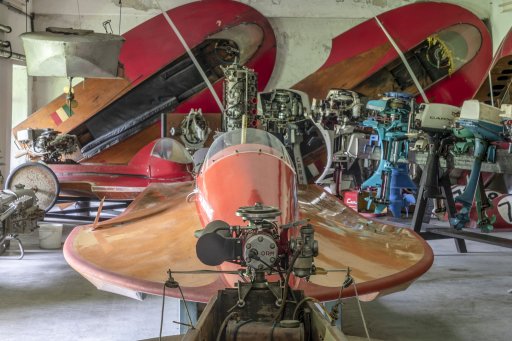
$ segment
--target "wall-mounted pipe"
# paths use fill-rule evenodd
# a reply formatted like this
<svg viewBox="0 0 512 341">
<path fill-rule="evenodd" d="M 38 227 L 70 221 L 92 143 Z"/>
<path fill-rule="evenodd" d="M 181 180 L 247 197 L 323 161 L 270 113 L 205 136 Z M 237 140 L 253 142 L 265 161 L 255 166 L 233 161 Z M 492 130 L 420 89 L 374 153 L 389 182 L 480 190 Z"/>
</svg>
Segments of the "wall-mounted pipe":
<svg viewBox="0 0 512 341">
<path fill-rule="evenodd" d="M 11 27 L 6 25 L 0 24 L 0 31 L 2 31 L 6 33 L 8 33 L 12 32 L 12 28 Z"/>
<path fill-rule="evenodd" d="M 0 49 L 0 58 L 3 58 L 15 60 L 22 62 L 25 62 L 26 60 L 26 59 L 25 55 L 14 52 L 7 50 Z"/>
<path fill-rule="evenodd" d="M 7 56 L 4 56 L 2 55 L 3 58 L 7 58 L 8 59 L 12 57 L 12 47 L 10 42 L 8 41 L 6 41 L 0 40 L 0 48 L 7 49 L 9 50 L 2 50 L 4 51 L 8 51 Z"/>
</svg>

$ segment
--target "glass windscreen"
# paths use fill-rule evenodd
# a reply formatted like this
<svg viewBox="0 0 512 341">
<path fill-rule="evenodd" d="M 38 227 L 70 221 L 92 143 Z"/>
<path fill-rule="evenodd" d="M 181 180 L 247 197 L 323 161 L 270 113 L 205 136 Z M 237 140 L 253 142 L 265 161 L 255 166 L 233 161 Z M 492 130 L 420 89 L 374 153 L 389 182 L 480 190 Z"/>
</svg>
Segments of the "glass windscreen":
<svg viewBox="0 0 512 341">
<path fill-rule="evenodd" d="M 450 74 L 456 71 L 471 60 L 472 60 L 481 47 L 482 39 L 480 32 L 476 27 L 468 24 L 457 24 L 442 30 L 429 38 L 431 46 L 427 54 L 427 61 L 437 68 L 449 67 Z"/>
<path fill-rule="evenodd" d="M 227 132 L 216 138 L 209 149 L 203 165 L 203 169 L 207 168 L 216 161 L 227 156 L 239 153 L 253 152 L 262 153 L 273 155 L 281 159 L 293 168 L 293 164 L 285 147 L 275 136 L 263 130 L 249 128 L 245 130 L 240 129 Z"/>
<path fill-rule="evenodd" d="M 152 150 L 151 155 L 165 160 L 183 164 L 193 163 L 192 157 L 183 145 L 177 141 L 170 138 L 160 138 L 155 144 Z"/>
</svg>

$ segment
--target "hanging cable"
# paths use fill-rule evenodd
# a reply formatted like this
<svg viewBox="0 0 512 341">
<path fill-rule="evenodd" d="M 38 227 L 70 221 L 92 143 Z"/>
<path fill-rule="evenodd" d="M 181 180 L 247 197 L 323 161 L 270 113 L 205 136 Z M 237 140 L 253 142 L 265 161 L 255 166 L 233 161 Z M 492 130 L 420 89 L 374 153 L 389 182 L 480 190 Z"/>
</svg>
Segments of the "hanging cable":
<svg viewBox="0 0 512 341">
<path fill-rule="evenodd" d="M 354 287 L 354 291 L 356 296 L 356 300 L 358 305 L 359 311 L 362 319 L 363 325 L 368 341 L 371 341 L 365 319 L 362 309 L 359 297 L 357 290 L 356 282 L 354 281 L 353 283 Z"/>
<path fill-rule="evenodd" d="M 81 23 L 81 16 L 80 11 L 79 0 L 76 0 L 77 6 L 78 16 L 79 26 L 80 30 L 82 28 Z"/>
<path fill-rule="evenodd" d="M 117 34 L 121 35 L 121 26 L 122 10 L 122 0 L 119 0 L 119 31 L 118 29 L 119 33 Z"/>
<path fill-rule="evenodd" d="M 29 0 L 26 0 L 25 8 L 26 6 L 25 13 L 25 18 L 26 28 L 26 32 L 28 32 L 28 5 Z"/>
<path fill-rule="evenodd" d="M 333 320 L 338 320 L 341 316 L 343 301 L 342 303 L 343 294 L 343 290 L 348 287 L 354 283 L 354 279 L 351 275 L 351 268 L 347 267 L 346 271 L 347 273 L 339 291 L 338 298 L 335 302 L 330 314 Z"/>
<path fill-rule="evenodd" d="M 490 93 L 491 105 L 494 106 L 494 99 L 493 88 L 492 83 L 491 70 L 489 70 L 488 75 L 489 83 Z"/>
<path fill-rule="evenodd" d="M 160 326 L 159 337 L 159 341 L 163 340 L 162 339 L 163 322 L 164 318 L 164 314 L 165 300 L 166 296 L 165 294 L 166 290 L 166 286 L 164 282 L 163 289 L 162 298 L 161 313 Z"/>
<path fill-rule="evenodd" d="M 171 269 L 168 269 L 168 278 L 164 285 L 170 288 L 177 288 L 179 291 L 189 320 L 189 324 L 187 324 L 179 322 L 179 324 L 181 324 L 189 326 L 189 328 L 194 329 L 195 329 L 188 307 L 188 305 L 183 293 L 181 287 L 177 281 L 173 278 Z"/>
</svg>

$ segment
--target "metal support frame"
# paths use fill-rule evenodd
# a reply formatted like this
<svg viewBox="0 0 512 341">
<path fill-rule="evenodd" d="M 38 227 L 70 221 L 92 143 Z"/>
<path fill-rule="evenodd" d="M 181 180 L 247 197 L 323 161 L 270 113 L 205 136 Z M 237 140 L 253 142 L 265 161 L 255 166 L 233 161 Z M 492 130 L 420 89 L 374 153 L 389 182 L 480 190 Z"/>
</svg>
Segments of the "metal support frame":
<svg viewBox="0 0 512 341">
<path fill-rule="evenodd" d="M 420 187 L 418 191 L 417 200 L 412 221 L 412 225 L 415 232 L 421 235 L 427 240 L 429 235 L 421 234 L 421 228 L 423 223 L 423 219 L 429 198 L 437 199 L 442 198 L 445 202 L 445 206 L 447 209 L 450 220 L 456 216 L 455 204 L 452 193 L 450 180 L 447 172 L 443 172 L 440 167 L 441 148 L 443 144 L 439 138 L 434 137 L 430 152 L 427 160 L 427 164 L 420 180 Z M 467 248 L 464 239 L 455 235 L 450 236 L 454 238 L 456 247 L 459 253 L 467 253 Z M 453 227 L 449 229 L 456 231 Z M 441 188 L 441 194 L 439 191 Z"/>
<path fill-rule="evenodd" d="M 502 238 L 480 233 L 461 230 L 457 230 L 453 227 L 445 228 L 426 228 L 426 231 L 422 232 L 421 231 L 425 209 L 429 198 L 442 198 L 445 202 L 449 218 L 455 217 L 456 212 L 448 172 L 442 172 L 440 168 L 440 155 L 442 147 L 442 143 L 437 139 L 433 139 L 432 148 L 427 160 L 427 165 L 423 173 L 421 178 L 416 207 L 413 217 L 412 224 L 414 231 L 420 234 L 424 239 L 429 240 L 453 238 L 458 252 L 461 253 L 467 253 L 467 249 L 465 240 L 469 240 L 508 248 L 512 248 L 512 239 Z M 479 182 L 480 190 L 484 193 L 482 179 L 480 177 Z M 438 192 L 441 188 L 441 193 Z"/>
<path fill-rule="evenodd" d="M 0 258 L 4 260 L 9 259 L 21 260 L 24 256 L 25 253 L 23 245 L 17 234 L 9 234 L 4 237 L 1 242 L 2 246 L 6 246 L 11 240 L 13 240 L 17 241 L 20 254 L 18 257 L 4 257 Z M 0 255 L 4 253 L 7 249 L 7 247 L 1 249 L 0 251 Z"/>
<path fill-rule="evenodd" d="M 46 213 L 45 217 L 48 218 L 70 220 L 84 222 L 93 222 L 96 216 L 89 213 L 98 211 L 98 206 L 92 206 L 91 202 L 100 202 L 96 199 L 87 197 L 59 197 L 56 203 L 69 203 L 73 202 L 76 203 L 75 208 L 69 209 L 65 209 L 61 211 L 51 211 Z M 125 209 L 131 201 L 116 200 L 115 203 L 105 203 L 102 209 L 102 213 L 116 214 L 113 210 L 120 209 Z M 103 216 L 100 215 L 99 221 L 103 221 L 112 218 Z"/>
<path fill-rule="evenodd" d="M 427 228 L 423 235 L 426 236 L 432 235 L 434 239 L 455 238 L 461 240 L 468 240 L 485 243 L 497 246 L 508 248 L 512 248 L 512 239 L 503 238 L 481 233 L 462 230 L 456 230 L 452 228 Z"/>
<path fill-rule="evenodd" d="M 160 137 L 163 138 L 167 137 L 168 133 L 167 116 L 169 115 L 165 112 L 162 112 L 161 115 L 160 122 L 161 126 Z"/>
<path fill-rule="evenodd" d="M 493 217 L 488 217 L 486 211 L 487 209 L 492 207 L 492 203 L 487 196 L 485 190 L 485 186 L 482 174 L 480 173 L 477 186 L 475 198 L 476 198 L 476 207 L 478 219 L 477 221 L 477 225 L 482 231 L 489 232 L 493 230 L 493 224 L 497 218 Z"/>
<path fill-rule="evenodd" d="M 448 228 L 426 228 L 426 231 L 421 232 L 423 218 L 429 198 L 432 198 L 432 194 L 439 194 L 439 189 L 441 189 L 441 195 L 447 203 L 447 207 L 449 215 L 454 216 L 455 210 L 453 195 L 451 191 L 451 184 L 446 173 L 442 173 L 442 168 L 470 169 L 474 161 L 473 157 L 469 155 L 455 156 L 448 162 L 440 157 L 439 150 L 440 142 L 438 138 L 432 150 L 437 152 L 435 154 L 423 152 L 410 152 L 408 160 L 401 159 L 399 162 L 413 162 L 421 165 L 425 164 L 426 166 L 421 178 L 415 211 L 412 223 L 415 232 L 419 233 L 425 240 L 434 240 L 439 239 L 454 238 L 458 252 L 467 252 L 465 239 L 505 247 L 510 247 L 510 239 L 496 237 L 474 232 L 456 230 L 452 227 Z M 481 171 L 495 173 L 512 174 L 512 158 L 507 150 L 497 149 L 496 163 L 483 162 Z M 380 160 L 380 150 L 373 150 L 369 152 L 363 147 L 368 143 L 366 139 L 359 139 L 357 157 L 373 160 Z"/>
</svg>

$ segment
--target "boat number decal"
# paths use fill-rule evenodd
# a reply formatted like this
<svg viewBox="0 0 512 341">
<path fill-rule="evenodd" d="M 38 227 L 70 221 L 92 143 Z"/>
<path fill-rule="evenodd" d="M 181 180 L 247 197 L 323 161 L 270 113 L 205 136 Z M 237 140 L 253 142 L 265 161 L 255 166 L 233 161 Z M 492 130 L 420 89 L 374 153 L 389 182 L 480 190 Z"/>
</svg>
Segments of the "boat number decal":
<svg viewBox="0 0 512 341">
<path fill-rule="evenodd" d="M 512 196 L 508 195 L 510 196 L 506 196 L 500 200 L 497 206 L 498 211 L 500 215 L 508 224 L 512 224 Z"/>
</svg>

